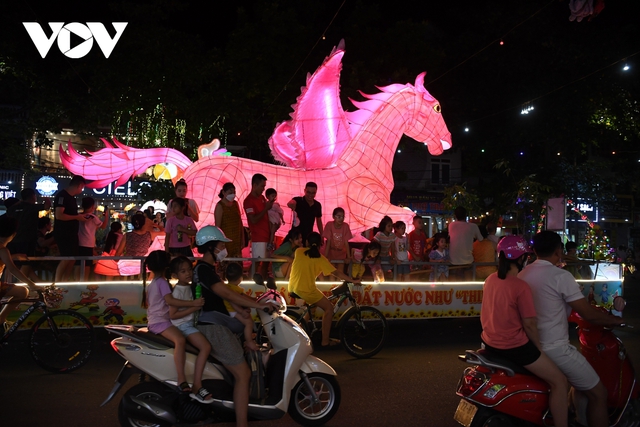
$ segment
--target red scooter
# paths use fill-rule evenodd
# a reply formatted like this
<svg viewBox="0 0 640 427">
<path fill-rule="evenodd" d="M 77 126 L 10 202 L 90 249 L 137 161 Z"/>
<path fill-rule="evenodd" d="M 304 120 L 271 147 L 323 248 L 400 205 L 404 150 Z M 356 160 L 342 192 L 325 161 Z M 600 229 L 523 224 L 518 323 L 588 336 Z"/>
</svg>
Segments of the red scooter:
<svg viewBox="0 0 640 427">
<path fill-rule="evenodd" d="M 491 427 L 554 426 L 548 406 L 549 388 L 547 383 L 520 366 L 496 356 L 486 350 L 468 351 L 458 359 L 475 366 L 466 368 L 457 386 L 456 394 L 462 398 L 453 418 L 465 427 Z M 640 426 L 640 389 L 635 377 L 635 372 L 621 340 L 608 328 L 590 324 L 576 313 L 572 313 L 569 320 L 577 324 L 581 348 L 581 352 L 594 368 L 608 391 L 608 401 L 610 425 L 622 427 Z M 569 420 L 586 426 L 586 398 L 581 394 L 575 394 L 572 400 L 573 413 Z M 620 296 L 614 300 L 614 308 L 621 312 L 626 303 Z"/>
</svg>

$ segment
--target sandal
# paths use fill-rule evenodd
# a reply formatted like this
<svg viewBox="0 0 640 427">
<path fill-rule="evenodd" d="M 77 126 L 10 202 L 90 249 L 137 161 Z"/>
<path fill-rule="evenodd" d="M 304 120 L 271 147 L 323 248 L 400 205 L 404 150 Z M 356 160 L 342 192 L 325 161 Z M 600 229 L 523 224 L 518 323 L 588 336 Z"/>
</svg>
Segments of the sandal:
<svg viewBox="0 0 640 427">
<path fill-rule="evenodd" d="M 337 346 L 341 344 L 341 341 L 337 339 L 333 338 L 332 337 L 327 345 L 323 345 L 321 344 L 320 348 L 327 348 Z"/>
<path fill-rule="evenodd" d="M 181 392 L 192 392 L 191 387 L 187 382 L 183 382 L 179 384 L 178 388 L 179 388 Z"/>
<path fill-rule="evenodd" d="M 190 397 L 200 402 L 205 404 L 209 404 L 213 402 L 214 400 L 213 396 L 212 395 L 206 388 L 202 387 L 197 391 L 199 392 L 195 393 L 190 393 Z"/>
</svg>

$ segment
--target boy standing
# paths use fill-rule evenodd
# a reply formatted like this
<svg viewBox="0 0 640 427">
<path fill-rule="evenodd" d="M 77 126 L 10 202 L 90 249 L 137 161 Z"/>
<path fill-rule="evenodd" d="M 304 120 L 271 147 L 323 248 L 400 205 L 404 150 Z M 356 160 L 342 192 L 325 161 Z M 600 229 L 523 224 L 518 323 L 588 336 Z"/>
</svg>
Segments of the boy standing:
<svg viewBox="0 0 640 427">
<path fill-rule="evenodd" d="M 78 235 L 79 251 L 78 255 L 82 257 L 86 257 L 94 256 L 94 249 L 96 245 L 96 240 L 95 236 L 97 228 L 106 229 L 109 221 L 109 208 L 105 206 L 104 216 L 103 220 L 99 219 L 94 213 L 96 208 L 95 201 L 92 197 L 83 197 L 81 204 L 83 211 L 84 222 L 79 223 Z M 84 272 L 84 280 L 88 282 L 90 271 L 90 266 L 94 261 L 86 261 Z"/>
<path fill-rule="evenodd" d="M 427 239 L 427 236 L 424 230 L 424 226 L 422 221 L 422 217 L 418 216 L 414 216 L 413 223 L 414 230 L 408 234 L 408 251 L 411 261 L 420 262 L 428 261 L 425 255 L 425 251 Z M 413 268 L 417 270 L 425 267 L 422 265 L 414 265 Z"/>
</svg>

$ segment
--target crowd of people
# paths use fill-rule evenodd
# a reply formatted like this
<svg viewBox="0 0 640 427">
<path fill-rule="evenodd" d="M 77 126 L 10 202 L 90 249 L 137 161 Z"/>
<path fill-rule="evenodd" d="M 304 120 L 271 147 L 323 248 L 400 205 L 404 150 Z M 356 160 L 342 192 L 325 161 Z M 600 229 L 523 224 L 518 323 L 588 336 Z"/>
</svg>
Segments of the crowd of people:
<svg viewBox="0 0 640 427">
<path fill-rule="evenodd" d="M 325 295 L 317 289 L 316 280 L 321 274 L 359 283 L 368 265 L 373 277 L 380 279 L 395 266 L 400 279 L 408 278 L 412 268 L 424 268 L 408 261 L 428 262 L 432 280 L 468 280 L 472 262 L 485 263 L 476 268 L 476 277 L 485 280 L 481 315 L 483 347 L 523 366 L 550 384 L 550 409 L 556 426 L 567 426 L 567 385 L 588 398 L 589 426 L 607 426 L 606 390 L 595 371 L 569 342 L 567 312 L 573 310 L 592 323 L 608 326 L 620 325 L 623 320 L 594 309 L 576 281 L 574 268 L 563 268 L 562 260 L 574 260 L 575 245 L 568 242 L 565 255 L 559 234 L 544 230 L 533 237 L 533 251 L 525 239 L 516 235 L 497 240 L 493 223 L 483 227 L 467 222 L 465 208 L 457 208 L 447 234 L 439 233 L 429 240 L 418 215 L 413 220 L 413 230 L 406 235 L 407 224 L 384 217 L 371 232 L 369 242 L 354 249 L 348 243 L 353 237 L 341 206 L 332 211 L 333 220 L 323 225 L 321 204 L 315 200 L 318 185 L 310 181 L 304 188 L 304 196 L 294 198 L 286 204 L 292 210 L 293 226 L 280 246 L 275 247 L 275 231 L 285 223 L 283 210 L 277 203 L 277 190 L 265 190 L 267 178 L 257 173 L 252 180 L 252 190 L 242 204 L 249 224 L 252 258 L 277 258 L 270 274 L 289 280 L 289 294 L 323 310 L 321 346 L 333 346 L 339 342 L 329 337 L 334 309 Z M 233 183 L 225 183 L 219 195 L 221 200 L 215 207 L 215 224 L 196 228 L 200 208 L 188 197 L 186 182 L 176 183 L 176 196 L 168 205 L 166 224 L 152 212 L 136 213 L 131 219 L 133 230 L 123 235 L 121 223 L 111 223 L 104 250 L 110 254 L 146 257 L 144 263 L 153 278 L 147 287 L 147 275 L 143 274 L 143 303 L 147 309 L 148 329 L 173 341 L 178 388 L 200 402 L 210 403 L 214 398 L 202 384 L 202 374 L 209 354 L 220 360 L 234 377 L 234 400 L 238 426 L 247 425 L 250 371 L 244 356 L 245 350 L 256 350 L 251 309 L 264 309 L 270 305 L 247 296 L 240 285 L 243 275 L 241 264 L 224 259 L 241 256 L 246 239 Z M 1 283 L 0 297 L 25 298 L 30 290 L 39 290 L 28 264 L 18 266 L 13 261 L 12 252 L 33 256 L 43 253 L 56 242 L 61 255 L 70 257 L 94 254 L 96 229 L 109 227 L 109 210 L 105 209 L 103 219 L 95 215 L 95 199 L 83 197 L 79 214 L 75 197 L 83 191 L 85 180 L 77 176 L 54 197 L 55 229 L 50 237 L 51 221 L 37 216 L 48 204 L 38 205 L 34 191 L 25 188 L 21 200 L 0 218 L 0 273 L 7 270 L 27 286 Z M 187 341 L 199 350 L 192 384 L 187 383 L 185 371 L 185 348 Z M 76 261 L 61 261 L 56 270 L 56 282 L 68 276 Z M 153 233 L 165 233 L 165 249 L 148 252 Z M 9 303 L 0 313 L 0 323 L 8 330 L 7 315 L 17 304 Z M 192 247 L 202 255 L 194 266 Z M 536 261 L 524 269 L 532 252 Z M 261 263 L 266 275 L 268 263 Z M 172 288 L 168 279 L 177 281 Z"/>
</svg>

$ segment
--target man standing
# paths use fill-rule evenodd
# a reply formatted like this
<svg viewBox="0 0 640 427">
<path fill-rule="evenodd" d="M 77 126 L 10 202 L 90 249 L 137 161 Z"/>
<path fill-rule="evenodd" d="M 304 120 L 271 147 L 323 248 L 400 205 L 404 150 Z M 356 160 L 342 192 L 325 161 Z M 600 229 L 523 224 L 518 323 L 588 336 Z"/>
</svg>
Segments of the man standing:
<svg viewBox="0 0 640 427">
<path fill-rule="evenodd" d="M 472 264 L 474 262 L 473 251 L 473 246 L 474 240 L 482 241 L 483 238 L 477 225 L 466 221 L 467 217 L 467 210 L 460 206 L 455 209 L 454 213 L 456 220 L 449 225 L 448 230 L 450 238 L 449 256 L 452 265 L 457 266 Z M 472 275 L 472 267 L 453 269 L 454 276 L 459 280 L 471 281 Z"/>
<path fill-rule="evenodd" d="M 300 222 L 299 228 L 302 234 L 303 240 L 305 242 L 307 238 L 313 231 L 314 220 L 315 221 L 319 234 L 323 236 L 322 211 L 321 204 L 314 199 L 317 193 L 317 184 L 314 182 L 309 182 L 305 184 L 304 197 L 295 197 L 287 203 L 287 206 L 295 212 Z"/>
<path fill-rule="evenodd" d="M 589 427 L 601 427 L 608 426 L 607 403 L 607 392 L 594 369 L 576 348 L 570 344 L 568 330 L 568 317 L 572 309 L 588 322 L 609 327 L 621 325 L 623 321 L 620 317 L 612 316 L 593 308 L 581 292 L 578 284 L 569 272 L 555 266 L 563 256 L 561 239 L 558 234 L 550 231 L 542 231 L 533 237 L 533 249 L 538 259 L 519 273 L 518 277 L 528 283 L 531 289 L 537 316 L 537 324 L 542 350 L 551 358 L 565 375 L 576 392 L 584 393 L 588 400 L 587 413 Z"/>
<path fill-rule="evenodd" d="M 75 196 L 79 195 L 84 189 L 86 182 L 82 176 L 76 175 L 71 180 L 69 186 L 65 189 L 58 191 L 54 197 L 54 213 L 55 219 L 53 235 L 60 252 L 60 256 L 67 257 L 75 257 L 79 255 L 79 244 L 78 237 L 79 221 L 86 221 L 84 216 L 78 214 L 78 208 Z M 56 270 L 55 282 L 67 280 L 71 274 L 75 263 L 75 259 L 69 260 L 61 260 Z"/>
<path fill-rule="evenodd" d="M 254 174 L 251 182 L 252 186 L 251 191 L 244 201 L 243 206 L 246 214 L 251 236 L 251 253 L 252 258 L 267 258 L 267 245 L 269 241 L 270 233 L 270 228 L 268 216 L 268 210 L 273 206 L 273 201 L 268 201 L 263 194 L 266 186 L 267 178 L 261 174 Z M 259 267 L 259 271 L 265 276 L 267 272 L 267 263 L 262 262 Z"/>
</svg>

